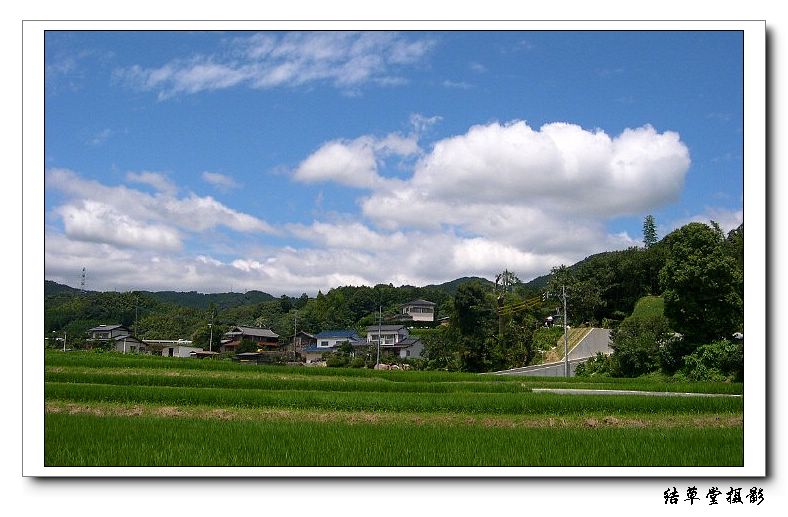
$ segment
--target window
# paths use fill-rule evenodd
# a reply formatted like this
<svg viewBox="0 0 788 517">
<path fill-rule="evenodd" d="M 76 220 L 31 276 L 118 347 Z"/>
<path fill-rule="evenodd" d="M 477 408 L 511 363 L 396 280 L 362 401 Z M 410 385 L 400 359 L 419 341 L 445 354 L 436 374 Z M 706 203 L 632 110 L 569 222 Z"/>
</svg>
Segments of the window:
<svg viewBox="0 0 788 517">
<path fill-rule="evenodd" d="M 320 342 L 320 347 L 328 347 L 329 345 L 329 344 L 328 340 L 323 340 L 321 341 Z"/>
</svg>

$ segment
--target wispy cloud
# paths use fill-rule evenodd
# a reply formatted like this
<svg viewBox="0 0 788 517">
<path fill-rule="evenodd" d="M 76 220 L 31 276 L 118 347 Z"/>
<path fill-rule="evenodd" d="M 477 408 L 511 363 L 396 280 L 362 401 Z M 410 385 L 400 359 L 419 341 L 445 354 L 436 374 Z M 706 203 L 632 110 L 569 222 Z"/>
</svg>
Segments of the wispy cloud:
<svg viewBox="0 0 788 517">
<path fill-rule="evenodd" d="M 174 60 L 156 68 L 147 68 L 137 65 L 115 71 L 116 78 L 135 88 L 158 92 L 159 99 L 166 99 L 174 96 L 228 88 L 242 85 L 257 89 L 298 86 L 316 82 L 326 82 L 341 90 L 355 92 L 363 85 L 373 83 L 389 86 L 403 84 L 406 80 L 396 72 L 421 62 L 434 46 L 436 41 L 390 32 L 306 32 L 281 35 L 277 33 L 261 33 L 228 41 L 226 48 L 213 55 L 196 55 Z"/>
<path fill-rule="evenodd" d="M 232 177 L 219 173 L 204 171 L 201 176 L 204 181 L 216 187 L 220 190 L 225 192 L 229 190 L 239 188 L 241 185 L 235 181 Z"/>
<path fill-rule="evenodd" d="M 107 128 L 97 133 L 91 138 L 88 140 L 88 144 L 94 146 L 98 146 L 102 144 L 108 140 L 113 134 L 113 130 Z"/>
<path fill-rule="evenodd" d="M 473 85 L 464 81 L 443 80 L 442 84 L 444 87 L 454 89 L 461 89 L 465 90 L 470 89 L 474 87 Z"/>
<path fill-rule="evenodd" d="M 177 188 L 174 183 L 171 182 L 164 173 L 147 171 L 143 171 L 141 172 L 128 172 L 126 175 L 126 180 L 132 183 L 136 183 L 148 185 L 158 191 L 171 195 L 177 192 Z"/>
<path fill-rule="evenodd" d="M 724 112 L 711 112 L 706 115 L 706 119 L 713 120 L 719 122 L 726 123 L 730 121 L 733 117 L 732 113 Z"/>
</svg>

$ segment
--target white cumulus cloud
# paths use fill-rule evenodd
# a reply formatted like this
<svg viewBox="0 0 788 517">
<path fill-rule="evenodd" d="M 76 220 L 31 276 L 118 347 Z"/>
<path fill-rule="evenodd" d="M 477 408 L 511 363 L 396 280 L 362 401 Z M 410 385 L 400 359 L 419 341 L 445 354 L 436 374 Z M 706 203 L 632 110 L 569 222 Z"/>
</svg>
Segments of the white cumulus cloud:
<svg viewBox="0 0 788 517">
<path fill-rule="evenodd" d="M 112 244 L 120 247 L 143 248 L 165 250 L 178 250 L 181 246 L 181 240 L 176 229 L 162 225 L 148 224 L 136 220 L 122 212 L 122 207 L 118 208 L 101 202 L 85 200 L 75 205 L 66 205 L 59 207 L 57 211 L 62 217 L 66 236 L 73 239 Z"/>
</svg>

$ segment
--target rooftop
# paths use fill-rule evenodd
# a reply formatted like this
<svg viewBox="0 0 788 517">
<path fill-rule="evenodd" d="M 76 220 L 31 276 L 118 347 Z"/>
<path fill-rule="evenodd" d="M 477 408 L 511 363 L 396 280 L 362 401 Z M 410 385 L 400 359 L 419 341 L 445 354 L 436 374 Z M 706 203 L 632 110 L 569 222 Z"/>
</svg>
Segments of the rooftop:
<svg viewBox="0 0 788 517">
<path fill-rule="evenodd" d="M 88 332 L 105 331 L 110 331 L 115 329 L 122 328 L 128 330 L 125 326 L 121 324 L 118 324 L 106 325 L 103 324 L 96 327 L 89 329 Z"/>
<path fill-rule="evenodd" d="M 227 332 L 227 335 L 238 335 L 255 336 L 264 337 L 277 338 L 280 336 L 269 329 L 253 327 L 239 326 L 235 326 L 231 331 Z"/>
<path fill-rule="evenodd" d="M 406 328 L 405 325 L 372 325 L 365 328 L 368 333 L 370 332 L 375 333 L 379 330 L 382 332 L 386 332 L 397 331 Z"/>
<path fill-rule="evenodd" d="M 326 331 L 323 331 L 313 336 L 317 339 L 338 338 L 347 338 L 360 339 L 356 331 L 350 330 L 330 330 Z"/>
<path fill-rule="evenodd" d="M 415 305 L 424 306 L 433 306 L 437 305 L 433 302 L 426 300 L 420 299 L 418 299 L 402 304 L 402 306 L 411 306 Z"/>
</svg>

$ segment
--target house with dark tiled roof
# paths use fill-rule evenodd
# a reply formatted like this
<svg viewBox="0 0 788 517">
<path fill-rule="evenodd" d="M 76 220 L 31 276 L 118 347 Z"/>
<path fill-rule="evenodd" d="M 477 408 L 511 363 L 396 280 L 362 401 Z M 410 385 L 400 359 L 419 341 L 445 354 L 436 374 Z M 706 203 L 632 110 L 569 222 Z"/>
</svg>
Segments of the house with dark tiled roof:
<svg viewBox="0 0 788 517">
<path fill-rule="evenodd" d="M 367 337 L 367 342 L 376 348 L 379 342 L 381 353 L 388 351 L 400 358 L 420 358 L 423 350 L 423 345 L 419 338 L 410 335 L 408 328 L 404 325 L 393 325 L 374 325 L 366 327 Z"/>
<path fill-rule="evenodd" d="M 119 324 L 107 325 L 103 324 L 89 329 L 90 339 L 96 340 L 111 339 L 120 336 L 127 336 L 132 334 L 129 329 L 123 325 Z"/>
<path fill-rule="evenodd" d="M 103 324 L 88 330 L 89 337 L 86 342 L 89 347 L 99 346 L 109 344 L 113 350 L 123 353 L 138 353 L 146 351 L 146 343 L 133 336 L 128 328 L 120 324 L 106 325 Z"/>
<path fill-rule="evenodd" d="M 241 326 L 239 325 L 232 328 L 224 334 L 221 344 L 221 351 L 225 352 L 237 350 L 243 340 L 250 340 L 256 343 L 258 350 L 264 350 L 275 351 L 279 349 L 279 335 L 268 329 L 253 327 Z"/>
</svg>

